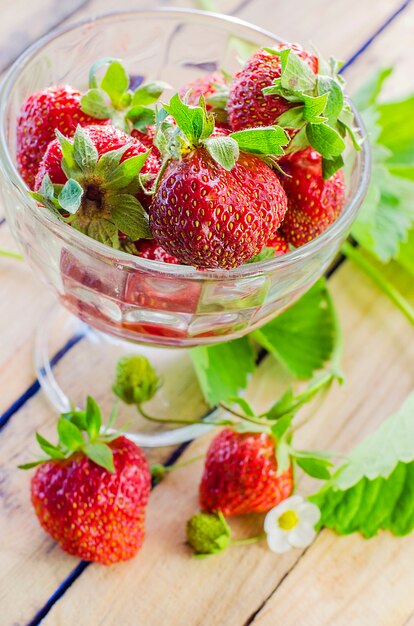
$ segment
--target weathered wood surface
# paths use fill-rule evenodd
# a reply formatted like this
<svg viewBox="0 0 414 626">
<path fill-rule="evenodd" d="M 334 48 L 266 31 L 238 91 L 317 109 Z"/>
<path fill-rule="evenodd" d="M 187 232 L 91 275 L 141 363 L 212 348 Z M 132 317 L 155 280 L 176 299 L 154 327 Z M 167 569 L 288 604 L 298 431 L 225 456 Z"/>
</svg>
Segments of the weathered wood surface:
<svg viewBox="0 0 414 626">
<path fill-rule="evenodd" d="M 148 513 L 148 534 L 143 550 L 134 561 L 107 570 L 91 564 L 56 603 L 42 623 L 50 625 L 87 624 L 150 626 L 190 624 L 208 626 L 287 623 L 302 626 L 341 624 L 403 626 L 414 612 L 413 575 L 409 566 L 413 539 L 396 540 L 384 534 L 369 542 L 356 537 L 340 538 L 325 530 L 304 554 L 298 551 L 279 558 L 260 546 L 235 549 L 213 559 L 194 561 L 183 544 L 185 519 L 197 508 L 196 494 L 201 465 L 195 466 L 192 472 L 176 471 L 154 491 Z M 348 383 L 332 391 L 315 419 L 302 430 L 303 445 L 348 450 L 399 405 L 414 383 L 413 363 L 414 349 L 407 339 L 411 330 L 405 320 L 357 269 L 346 262 L 330 281 L 345 331 L 346 349 L 344 367 Z M 0 602 L 3 624 L 28 624 L 79 562 L 61 552 L 40 529 L 29 505 L 29 475 L 16 471 L 16 465 L 27 459 L 35 448 L 32 436 L 37 429 L 47 436 L 53 432 L 55 416 L 41 394 L 36 394 L 14 413 L 0 434 L 0 545 Z M 321 50 L 345 58 L 355 53 L 401 4 L 387 0 L 373 4 L 367 1 L 313 2 L 311 6 L 303 0 L 277 5 L 266 0 L 239 3 L 227 0 L 216 5 L 290 38 L 305 42 L 311 39 Z M 29 269 L 13 260 L 0 260 L 1 385 L 0 413 L 4 412 L 34 381 L 32 362 L 33 333 L 53 301 L 53 296 L 35 280 Z M 392 87 L 402 93 L 407 83 L 414 11 L 410 7 L 394 21 L 360 57 L 347 74 L 355 86 L 376 67 L 398 61 L 400 65 Z M 6 33 L 25 31 L 21 46 L 73 12 L 71 19 L 109 10 L 137 6 L 136 2 L 97 1 L 56 3 L 37 0 L 19 12 L 5 11 L 1 28 Z M 258 407 L 265 407 L 273 397 L 275 379 L 283 383 L 283 373 L 270 357 L 266 359 L 253 379 L 248 393 Z M 81 342 L 65 356 L 55 370 L 78 371 L 84 349 Z M 261 525 L 258 519 L 234 521 L 235 533 L 248 535 Z M 193 415 L 205 409 L 189 370 L 194 404 L 187 408 Z M 209 436 L 192 443 L 182 458 L 191 458 L 206 448 Z M 65 332 L 56 332 L 51 351 L 56 352 L 68 340 Z M 0 61 L 5 66 L 19 50 L 16 38 Z M 409 277 L 400 272 L 401 290 L 414 297 Z M 82 392 L 81 375 L 73 374 L 70 384 L 74 394 Z M 0 228 L 0 245 L 13 246 L 4 224 Z M 45 19 L 41 11 L 59 4 L 59 11 Z M 165 459 L 171 450 L 152 451 L 151 458 Z M 96 363 L 102 373 L 106 363 Z M 300 490 L 310 488 L 307 481 Z"/>
</svg>

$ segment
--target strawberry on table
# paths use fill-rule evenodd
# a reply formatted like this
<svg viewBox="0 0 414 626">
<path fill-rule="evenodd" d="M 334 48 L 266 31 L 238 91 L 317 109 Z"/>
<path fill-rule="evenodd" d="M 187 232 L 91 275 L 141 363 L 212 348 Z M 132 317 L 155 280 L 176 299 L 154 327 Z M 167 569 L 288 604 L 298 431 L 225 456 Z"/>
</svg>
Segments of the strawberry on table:
<svg viewBox="0 0 414 626">
<path fill-rule="evenodd" d="M 129 559 L 136 555 L 144 540 L 145 526 L 145 512 L 149 497 L 151 482 L 148 464 L 142 450 L 123 436 L 116 435 L 110 436 L 101 431 L 101 413 L 94 400 L 88 397 L 86 411 L 73 411 L 60 417 L 58 423 L 59 442 L 56 446 L 37 434 L 37 440 L 47 456 L 42 460 L 22 466 L 22 470 L 38 466 L 31 482 L 31 497 L 36 514 L 43 529 L 55 539 L 63 550 L 79 558 L 107 565 Z"/>
<path fill-rule="evenodd" d="M 29 187 L 33 188 L 34 182 L 40 162 L 48 145 L 55 137 L 55 131 L 57 130 L 69 137 L 73 135 L 78 125 L 84 126 L 91 124 L 105 124 L 109 121 L 106 117 L 100 120 L 83 112 L 81 108 L 81 93 L 68 85 L 58 85 L 34 93 L 28 97 L 22 106 L 18 118 L 16 135 L 17 149 L 16 153 L 18 168 L 22 177 Z"/>
<path fill-rule="evenodd" d="M 50 144 L 40 166 L 33 195 L 35 199 L 59 215 L 74 227 L 91 237 L 115 248 L 121 248 L 120 232 L 134 241 L 139 238 L 151 236 L 148 223 L 148 216 L 140 201 L 147 202 L 139 182 L 140 173 L 152 179 L 157 175 L 159 163 L 138 140 L 110 125 L 103 126 L 93 125 L 84 128 L 78 127 L 72 142 L 59 133 L 58 138 Z"/>
<path fill-rule="evenodd" d="M 280 224 L 286 210 L 286 197 L 276 174 L 257 155 L 282 154 L 281 146 L 286 140 L 285 134 L 280 128 L 254 129 L 231 135 L 222 134 L 214 136 L 214 120 L 202 106 L 193 107 L 186 105 L 176 94 L 165 108 L 168 114 L 173 116 L 180 131 L 179 139 L 176 127 L 164 122 L 158 131 L 165 134 L 163 143 L 171 150 L 165 157 L 166 166 L 160 179 L 150 209 L 150 225 L 155 240 L 170 254 L 177 257 L 181 263 L 193 265 L 199 268 L 228 268 L 236 267 L 258 253 Z"/>
<path fill-rule="evenodd" d="M 296 247 L 304 245 L 319 235 L 339 217 L 345 202 L 345 186 L 343 172 L 339 169 L 331 178 L 324 180 L 322 170 L 322 156 L 310 148 L 283 158 L 282 167 L 288 176 L 281 176 L 281 181 L 288 198 L 288 208 L 281 226 L 282 233 L 286 240 Z"/>
<path fill-rule="evenodd" d="M 202 510 L 208 512 L 215 512 L 220 511 L 226 516 L 268 511 L 290 495 L 293 489 L 293 479 L 291 467 L 278 475 L 275 440 L 266 433 L 242 433 L 226 428 L 215 436 L 208 450 L 199 491 L 200 503 Z"/>
</svg>

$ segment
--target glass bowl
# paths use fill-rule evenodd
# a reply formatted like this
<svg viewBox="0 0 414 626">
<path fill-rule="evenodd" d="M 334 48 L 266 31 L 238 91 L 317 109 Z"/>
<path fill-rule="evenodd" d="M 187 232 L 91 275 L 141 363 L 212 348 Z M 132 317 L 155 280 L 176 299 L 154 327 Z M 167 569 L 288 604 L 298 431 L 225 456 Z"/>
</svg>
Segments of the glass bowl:
<svg viewBox="0 0 414 626">
<path fill-rule="evenodd" d="M 2 190 L 8 224 L 34 271 L 55 290 L 60 302 L 79 319 L 106 336 L 141 345 L 184 348 L 235 339 L 264 324 L 286 309 L 322 275 L 338 251 L 354 220 L 365 194 L 369 178 L 369 151 L 366 141 L 358 154 L 351 150 L 346 158 L 346 204 L 339 219 L 319 237 L 302 247 L 280 257 L 228 270 L 200 271 L 187 266 L 165 264 L 136 257 L 117 251 L 89 238 L 61 222 L 31 199 L 15 165 L 15 133 L 18 111 L 25 98 L 34 91 L 58 83 L 68 83 L 82 89 L 91 64 L 101 57 L 121 57 L 131 74 L 168 82 L 174 90 L 205 73 L 221 68 L 233 73 L 239 66 L 239 57 L 243 50 L 274 45 L 280 38 L 259 28 L 234 18 L 191 10 L 160 9 L 109 14 L 57 30 L 31 46 L 14 64 L 4 79 L 0 99 L 0 158 Z M 38 359 L 38 373 L 50 398 L 59 406 L 44 375 L 48 365 L 47 349 Z M 37 344 L 45 346 L 49 329 L 45 327 Z"/>
</svg>

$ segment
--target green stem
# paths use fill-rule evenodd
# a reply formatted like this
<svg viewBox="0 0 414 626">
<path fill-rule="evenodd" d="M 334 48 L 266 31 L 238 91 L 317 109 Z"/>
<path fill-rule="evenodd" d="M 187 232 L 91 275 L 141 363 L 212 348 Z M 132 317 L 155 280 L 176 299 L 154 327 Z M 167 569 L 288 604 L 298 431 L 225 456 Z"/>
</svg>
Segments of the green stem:
<svg viewBox="0 0 414 626">
<path fill-rule="evenodd" d="M 366 257 L 359 250 L 352 246 L 349 242 L 345 242 L 341 249 L 342 253 L 364 271 L 401 311 L 411 323 L 414 326 L 414 309 L 409 303 L 401 294 Z"/>
<path fill-rule="evenodd" d="M 259 534 L 259 535 L 245 539 L 235 540 L 231 542 L 231 545 L 234 546 L 246 545 L 255 543 L 265 538 L 267 533 L 263 532 Z"/>
<path fill-rule="evenodd" d="M 0 256 L 3 256 L 16 259 L 17 260 L 23 260 L 23 255 L 20 254 L 20 253 L 4 249 L 0 249 Z"/>
<path fill-rule="evenodd" d="M 138 410 L 144 418 L 150 421 L 158 423 L 178 424 L 183 425 L 187 425 L 200 424 L 206 426 L 215 425 L 213 426 L 230 425 L 228 421 L 216 421 L 214 422 L 206 420 L 182 420 L 178 419 L 162 418 L 149 415 L 142 407 L 142 405 L 137 405 Z"/>
<path fill-rule="evenodd" d="M 269 422 L 267 419 L 266 421 L 257 419 L 254 418 L 238 412 L 230 407 L 229 407 L 223 403 L 219 403 L 219 407 L 237 417 L 240 419 L 262 426 L 269 426 Z"/>
</svg>

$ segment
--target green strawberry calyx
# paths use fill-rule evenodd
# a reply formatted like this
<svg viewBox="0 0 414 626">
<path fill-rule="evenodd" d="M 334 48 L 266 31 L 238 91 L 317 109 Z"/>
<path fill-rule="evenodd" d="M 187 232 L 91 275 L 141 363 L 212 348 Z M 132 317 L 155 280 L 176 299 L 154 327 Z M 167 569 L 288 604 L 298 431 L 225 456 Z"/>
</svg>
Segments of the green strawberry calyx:
<svg viewBox="0 0 414 626">
<path fill-rule="evenodd" d="M 186 528 L 186 536 L 188 545 L 192 548 L 196 557 L 200 558 L 219 553 L 226 549 L 231 544 L 231 530 L 226 520 L 221 512 L 211 514 L 207 513 L 199 513 L 194 515 L 188 520 Z"/>
<path fill-rule="evenodd" d="M 339 73 L 342 64 L 331 57 L 329 63 L 319 57 L 318 63 L 319 73 L 315 75 L 306 62 L 288 47 L 280 51 L 265 47 L 267 53 L 279 56 L 281 64 L 281 76 L 273 81 L 273 85 L 263 88 L 263 95 L 278 95 L 295 105 L 279 116 L 277 123 L 283 128 L 297 131 L 287 149 L 287 153 L 295 152 L 310 146 L 322 155 L 323 175 L 328 178 L 344 165 L 343 154 L 346 147 L 345 139 L 348 135 L 356 151 L 361 149 L 362 139 L 355 124 L 353 111 L 344 93 L 345 81 Z"/>
<path fill-rule="evenodd" d="M 102 416 L 100 408 L 92 397 L 88 396 L 85 410 L 74 409 L 67 413 L 63 413 L 58 419 L 57 428 L 59 439 L 57 445 L 53 444 L 38 433 L 36 433 L 36 439 L 46 456 L 38 460 L 19 466 L 20 469 L 26 470 L 51 461 L 64 461 L 75 455 L 83 454 L 96 464 L 102 467 L 111 473 L 115 472 L 112 450 L 108 444 L 120 436 L 120 431 L 116 432 L 110 431 L 116 416 L 116 410 L 112 411 L 107 427 L 102 428 Z"/>
<path fill-rule="evenodd" d="M 31 197 L 78 230 L 91 237 L 116 249 L 121 247 L 119 232 L 134 240 L 142 238 L 152 238 L 147 213 L 135 195 L 140 188 L 139 174 L 150 152 L 145 152 L 120 162 L 123 155 L 132 146 L 132 141 L 118 149 L 106 153 L 99 157 L 97 150 L 88 133 L 79 125 L 72 141 L 56 130 L 56 134 L 62 149 L 62 168 L 68 179 L 65 185 L 53 185 L 48 174 L 44 176 L 39 192 L 31 192 Z"/>
<path fill-rule="evenodd" d="M 120 59 L 109 57 L 98 60 L 92 66 L 89 73 L 89 90 L 81 97 L 81 108 L 83 112 L 98 119 L 110 119 L 114 125 L 123 131 L 130 133 L 133 128 L 146 133 L 149 126 L 155 123 L 155 113 L 151 106 L 156 103 L 165 89 L 169 88 L 168 84 L 162 81 L 154 81 L 141 84 L 134 90 L 130 89 L 131 80 Z M 102 67 L 107 67 L 102 79 L 98 81 L 97 74 Z"/>
<path fill-rule="evenodd" d="M 160 151 L 164 158 L 164 164 L 173 158 L 179 158 L 198 147 L 204 147 L 218 164 L 229 172 L 235 165 L 241 152 L 252 154 L 264 159 L 270 159 L 284 154 L 283 146 L 288 143 L 288 138 L 284 130 L 278 126 L 254 128 L 232 133 L 228 135 L 222 134 L 212 135 L 215 129 L 214 114 L 207 112 L 204 97 L 200 97 L 198 106 L 192 106 L 185 103 L 177 93 L 171 99 L 169 104 L 164 104 L 162 109 L 156 114 L 157 128 L 154 143 Z"/>
</svg>

